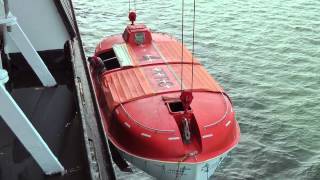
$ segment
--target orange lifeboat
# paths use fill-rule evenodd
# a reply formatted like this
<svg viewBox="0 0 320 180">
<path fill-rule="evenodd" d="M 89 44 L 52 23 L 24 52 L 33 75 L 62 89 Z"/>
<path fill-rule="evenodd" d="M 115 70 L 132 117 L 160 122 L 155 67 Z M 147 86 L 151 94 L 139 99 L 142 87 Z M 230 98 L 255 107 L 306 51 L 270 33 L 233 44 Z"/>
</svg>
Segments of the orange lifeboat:
<svg viewBox="0 0 320 180">
<path fill-rule="evenodd" d="M 90 76 L 92 81 L 105 136 L 119 152 L 123 158 L 149 174 L 159 179 L 173 179 L 177 178 L 195 180 L 205 179 L 213 175 L 215 170 L 228 152 L 236 146 L 240 137 L 240 131 L 230 99 L 224 91 L 196 58 L 192 58 L 192 54 L 178 41 L 174 37 L 161 33 L 152 32 L 144 24 L 132 24 L 127 27 L 122 35 L 116 35 L 105 38 L 98 44 L 94 56 L 89 61 L 88 67 L 90 71 Z"/>
</svg>

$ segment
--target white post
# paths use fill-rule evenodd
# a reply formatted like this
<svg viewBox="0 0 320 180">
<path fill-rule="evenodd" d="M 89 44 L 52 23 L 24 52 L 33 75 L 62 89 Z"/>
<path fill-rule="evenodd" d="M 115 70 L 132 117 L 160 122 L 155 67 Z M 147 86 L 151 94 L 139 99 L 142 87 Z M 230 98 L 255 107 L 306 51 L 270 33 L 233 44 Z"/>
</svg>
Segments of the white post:
<svg viewBox="0 0 320 180">
<path fill-rule="evenodd" d="M 26 35 L 23 31 L 20 26 L 16 21 L 12 21 L 7 25 L 11 27 L 10 31 L 7 32 L 8 34 L 15 43 L 25 58 L 28 63 L 32 68 L 44 86 L 51 87 L 56 85 L 57 84 L 54 78 L 49 71 L 41 58 L 35 49 Z M 16 18 L 9 13 L 8 19 L 10 19 L 15 20 Z"/>
<path fill-rule="evenodd" d="M 4 86 L 4 84 L 9 80 L 7 71 L 0 69 L 0 115 L 2 118 L 24 146 L 29 152 L 39 165 L 42 169 L 46 175 L 49 175 L 57 173 L 63 173 L 64 169 L 63 167 L 55 156 L 44 141 L 37 131 L 33 126 L 24 113 L 16 103 L 15 101 L 8 92 Z"/>
<path fill-rule="evenodd" d="M 6 18 L 4 17 L 6 16 L 5 13 L 6 11 L 4 5 L 2 1 L 0 0 L 0 19 Z M 0 23 L 0 39 L 4 40 L 2 39 L 4 39 L 4 35 L 5 27 L 6 27 L 5 25 Z M 0 70 L 2 67 L 2 62 L 1 55 L 2 53 L 0 49 Z M 8 0 L 3 0 L 6 1 Z"/>
<path fill-rule="evenodd" d="M 6 32 L 15 43 L 25 58 L 28 63 L 36 74 L 44 86 L 49 87 L 55 86 L 57 84 L 54 78 L 49 71 L 41 58 L 26 35 L 21 28 L 17 22 L 15 17 L 9 12 L 8 16 L 5 18 L 0 19 L 0 24 L 5 24 L 7 28 L 11 29 Z"/>
</svg>

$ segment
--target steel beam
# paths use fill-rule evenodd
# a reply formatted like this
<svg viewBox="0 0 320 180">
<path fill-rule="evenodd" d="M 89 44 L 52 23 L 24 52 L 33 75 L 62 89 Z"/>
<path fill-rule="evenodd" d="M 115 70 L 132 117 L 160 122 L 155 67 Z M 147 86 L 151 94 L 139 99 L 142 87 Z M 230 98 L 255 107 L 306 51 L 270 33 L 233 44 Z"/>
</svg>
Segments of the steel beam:
<svg viewBox="0 0 320 180">
<path fill-rule="evenodd" d="M 11 96 L 4 86 L 4 84 L 9 80 L 7 71 L 0 69 L 0 115 L 12 131 L 32 156 L 39 165 L 46 175 L 49 175 L 57 173 L 64 173 L 64 167 L 60 163 L 56 157 L 49 148 L 40 135 L 20 108 L 15 101 Z"/>
<path fill-rule="evenodd" d="M 23 55 L 28 63 L 36 74 L 44 86 L 49 87 L 55 86 L 57 84 L 54 78 L 44 63 L 42 59 L 34 48 L 32 44 L 20 26 L 17 22 L 15 17 L 9 12 L 8 16 L 5 18 L 0 19 L 0 24 L 4 24 L 11 29 L 6 32 L 15 43 L 16 45 Z"/>
</svg>

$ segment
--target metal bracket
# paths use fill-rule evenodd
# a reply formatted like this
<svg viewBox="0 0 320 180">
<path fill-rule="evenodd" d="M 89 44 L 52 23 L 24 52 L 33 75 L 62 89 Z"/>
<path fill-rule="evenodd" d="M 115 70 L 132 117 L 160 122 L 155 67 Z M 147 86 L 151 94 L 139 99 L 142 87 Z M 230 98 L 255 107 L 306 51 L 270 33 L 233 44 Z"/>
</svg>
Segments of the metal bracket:
<svg viewBox="0 0 320 180">
<path fill-rule="evenodd" d="M 0 85 L 2 85 L 6 83 L 9 79 L 8 74 L 8 72 L 0 68 Z"/>
<path fill-rule="evenodd" d="M 4 24 L 8 26 L 11 26 L 16 24 L 17 23 L 17 19 L 14 15 L 13 17 L 10 13 L 7 18 L 1 18 L 0 20 L 0 24 Z"/>
</svg>

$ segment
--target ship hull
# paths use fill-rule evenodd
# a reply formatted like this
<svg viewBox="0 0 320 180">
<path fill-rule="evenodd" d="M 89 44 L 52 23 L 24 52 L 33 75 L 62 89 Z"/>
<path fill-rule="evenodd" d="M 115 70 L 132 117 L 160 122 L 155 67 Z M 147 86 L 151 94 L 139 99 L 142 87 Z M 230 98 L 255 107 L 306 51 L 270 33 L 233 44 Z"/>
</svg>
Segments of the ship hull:
<svg viewBox="0 0 320 180">
<path fill-rule="evenodd" d="M 123 151 L 119 150 L 120 153 L 123 158 L 145 172 L 156 178 L 160 180 L 175 180 L 179 179 L 188 180 L 203 180 L 208 179 L 213 176 L 215 171 L 219 165 L 226 156 L 228 152 L 227 152 L 216 157 L 203 162 L 194 163 L 174 162 L 169 162 L 147 159 L 130 154 Z"/>
</svg>

